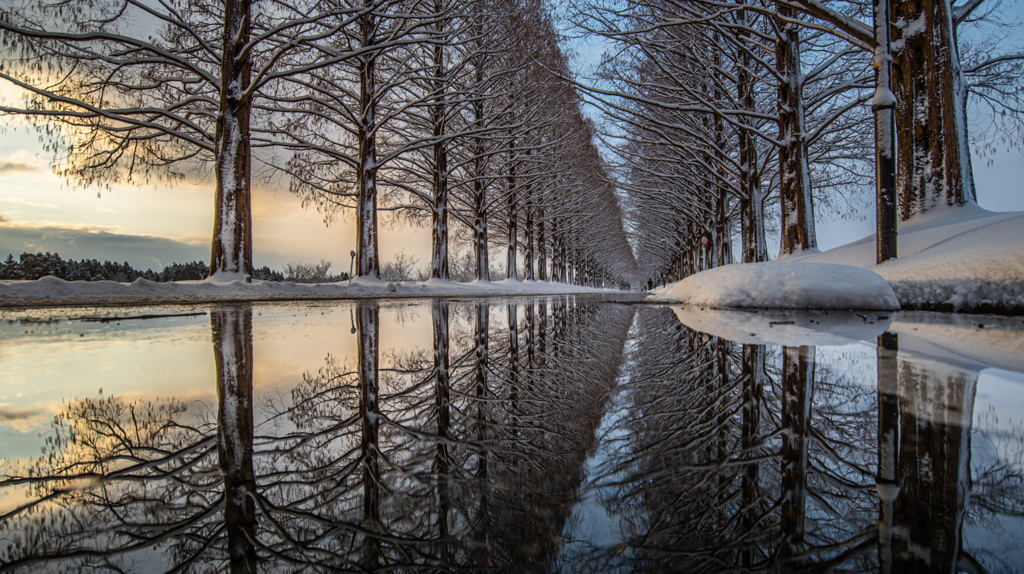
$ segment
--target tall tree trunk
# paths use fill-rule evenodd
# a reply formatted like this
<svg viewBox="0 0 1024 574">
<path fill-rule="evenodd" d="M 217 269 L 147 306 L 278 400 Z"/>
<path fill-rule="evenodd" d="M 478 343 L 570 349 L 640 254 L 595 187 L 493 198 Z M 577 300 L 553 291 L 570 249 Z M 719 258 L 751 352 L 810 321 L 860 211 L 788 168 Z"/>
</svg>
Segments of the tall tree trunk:
<svg viewBox="0 0 1024 574">
<path fill-rule="evenodd" d="M 431 277 L 445 280 L 449 279 L 448 211 L 447 143 L 443 140 L 446 130 L 446 122 L 447 74 L 444 62 L 444 20 L 438 16 L 437 41 L 434 47 L 434 79 L 433 86 L 435 102 L 432 108 L 433 118 L 433 173 L 432 240 Z M 443 14 L 445 7 L 441 0 L 435 0 L 434 10 L 437 15 Z"/>
<path fill-rule="evenodd" d="M 552 222 L 552 228 L 551 232 L 552 242 L 551 267 L 551 281 L 562 281 L 560 259 L 560 250 L 558 228 L 557 220 Z"/>
<path fill-rule="evenodd" d="M 373 0 L 364 0 L 365 13 L 359 19 L 362 46 L 365 51 L 359 57 L 359 70 L 360 92 L 357 134 L 358 156 L 357 179 L 357 275 L 379 277 L 379 265 L 376 176 L 377 172 L 376 157 L 376 104 L 377 92 L 375 72 L 377 53 L 372 47 L 376 41 L 377 22 L 372 10 Z"/>
<path fill-rule="evenodd" d="M 483 139 L 479 137 L 474 137 L 474 153 L 473 208 L 474 214 L 473 237 L 475 267 L 474 274 L 475 280 L 490 281 L 489 271 L 487 235 L 487 212 L 486 187 L 483 180 L 484 162 L 484 150 Z M 475 102 L 473 106 L 474 112 L 474 125 L 481 126 L 483 121 L 483 114 L 482 103 Z"/>
<path fill-rule="evenodd" d="M 724 168 L 726 161 L 724 154 L 727 144 L 723 117 L 719 114 L 715 114 L 713 121 L 713 129 L 715 136 L 714 162 L 716 177 L 717 197 L 715 203 L 715 237 L 717 252 L 717 265 L 724 265 L 732 262 L 729 256 L 731 252 L 731 230 L 728 220 L 729 189 L 726 183 L 726 176 Z M 725 102 L 726 95 L 720 87 L 724 80 L 720 71 L 722 64 L 722 52 L 717 46 L 714 50 L 714 96 L 716 102 Z"/>
<path fill-rule="evenodd" d="M 517 234 L 518 204 L 516 194 L 516 164 L 514 159 L 515 151 L 515 141 L 513 140 L 510 145 L 508 152 L 509 160 L 509 169 L 507 181 L 508 238 L 506 264 L 506 279 L 518 279 L 517 260 Z"/>
<path fill-rule="evenodd" d="M 898 157 L 897 180 L 903 221 L 941 205 L 962 205 L 976 201 L 967 135 L 965 90 L 952 16 L 951 0 L 896 0 L 891 4 L 892 20 L 904 24 L 895 28 L 897 36 L 893 63 L 895 84 Z"/>
<path fill-rule="evenodd" d="M 875 37 L 875 52 L 874 63 L 876 89 L 872 104 L 875 118 L 876 198 L 876 263 L 882 263 L 898 256 L 897 240 L 896 137 L 895 114 L 896 102 L 892 87 L 892 66 L 890 0 L 874 0 L 873 24 Z"/>
<path fill-rule="evenodd" d="M 532 200 L 532 190 L 527 192 L 527 204 L 525 207 L 525 227 L 524 231 L 525 249 L 525 264 L 525 280 L 535 280 L 534 265 L 534 224 Z"/>
<path fill-rule="evenodd" d="M 799 26 L 785 20 L 796 18 L 796 12 L 781 3 L 776 3 L 778 31 L 776 60 L 777 71 L 780 78 L 778 92 L 779 138 L 782 143 L 779 154 L 781 231 L 781 255 L 817 248 L 805 134 L 805 116 L 802 89 Z"/>
<path fill-rule="evenodd" d="M 219 111 L 215 132 L 216 176 L 215 211 L 210 270 L 211 276 L 225 273 L 236 274 L 252 274 L 252 267 L 250 117 L 251 111 L 251 96 L 246 93 L 250 87 L 252 59 L 249 46 L 251 22 L 251 0 L 225 0 L 225 18 Z"/>
<path fill-rule="evenodd" d="M 740 162 L 739 183 L 741 198 L 741 228 L 743 248 L 743 263 L 767 261 L 767 251 L 764 227 L 763 195 L 758 166 L 758 156 L 755 137 L 751 130 L 743 126 L 738 133 L 739 144 L 738 149 Z M 754 91 L 755 78 L 751 71 L 754 65 L 753 57 L 746 51 L 753 47 L 739 48 L 736 78 L 739 102 L 743 110 L 751 112 L 756 111 L 756 103 Z M 741 30 L 751 26 L 748 10 L 741 9 L 737 11 L 737 23 Z M 749 126 L 750 118 L 741 118 L 741 124 Z M 746 0 L 737 0 L 741 6 L 746 4 Z M 750 44 L 745 40 L 739 40 L 743 44 Z"/>
<path fill-rule="evenodd" d="M 538 232 L 538 281 L 548 281 L 548 274 L 547 267 L 548 263 L 547 258 L 547 245 L 545 233 L 544 214 L 543 209 L 539 207 L 537 224 Z"/>
</svg>

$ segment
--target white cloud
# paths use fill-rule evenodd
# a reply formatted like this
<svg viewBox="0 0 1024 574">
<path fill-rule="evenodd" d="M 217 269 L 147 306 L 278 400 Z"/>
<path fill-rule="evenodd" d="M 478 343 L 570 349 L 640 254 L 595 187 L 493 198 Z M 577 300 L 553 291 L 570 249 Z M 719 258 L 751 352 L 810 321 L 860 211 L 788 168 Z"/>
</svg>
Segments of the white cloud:
<svg viewBox="0 0 1024 574">
<path fill-rule="evenodd" d="M 5 203 L 29 206 L 31 207 L 51 209 L 58 208 L 61 206 L 53 203 L 43 202 L 37 202 L 21 197 L 1 197 L 0 201 Z M 1 163 L 0 167 L 2 167 Z"/>
<path fill-rule="evenodd" d="M 6 177 L 13 174 L 42 171 L 47 168 L 47 162 L 38 156 L 26 150 L 22 149 L 4 158 L 0 158 L 0 177 Z"/>
</svg>

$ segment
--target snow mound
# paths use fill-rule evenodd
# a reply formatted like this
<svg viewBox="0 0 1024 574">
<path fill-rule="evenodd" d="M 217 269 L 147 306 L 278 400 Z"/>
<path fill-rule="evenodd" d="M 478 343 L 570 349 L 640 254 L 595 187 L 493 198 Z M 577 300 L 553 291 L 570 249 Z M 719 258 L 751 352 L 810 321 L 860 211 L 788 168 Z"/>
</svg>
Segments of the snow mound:
<svg viewBox="0 0 1024 574">
<path fill-rule="evenodd" d="M 840 346 L 874 340 L 889 328 L 892 319 L 885 313 L 856 313 L 848 311 L 766 310 L 721 310 L 679 305 L 672 305 L 672 309 L 681 323 L 692 330 L 744 344 L 761 344 L 791 346 Z"/>
<path fill-rule="evenodd" d="M 871 235 L 846 245 L 818 254 L 810 254 L 797 257 L 802 262 L 846 264 L 873 270 L 889 282 L 903 307 L 943 311 L 1006 312 L 1024 313 L 1024 212 L 995 213 L 987 211 L 974 204 L 961 207 L 946 207 L 901 223 L 898 238 L 898 259 L 875 266 L 875 236 Z"/>
<path fill-rule="evenodd" d="M 763 263 L 727 265 L 693 275 L 677 283 L 655 291 L 652 298 L 658 301 L 669 301 L 716 308 L 763 308 L 897 310 L 900 305 L 890 285 L 880 276 L 872 271 L 846 265 L 801 262 L 786 260 Z"/>
</svg>

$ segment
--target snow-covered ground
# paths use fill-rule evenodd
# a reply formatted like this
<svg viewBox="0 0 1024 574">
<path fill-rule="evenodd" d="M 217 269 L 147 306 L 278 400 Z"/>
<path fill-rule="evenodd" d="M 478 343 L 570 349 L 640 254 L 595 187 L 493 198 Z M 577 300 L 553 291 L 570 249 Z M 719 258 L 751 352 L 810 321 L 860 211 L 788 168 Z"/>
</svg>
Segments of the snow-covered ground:
<svg viewBox="0 0 1024 574">
<path fill-rule="evenodd" d="M 899 258 L 878 266 L 874 264 L 874 235 L 820 254 L 804 255 L 798 260 L 816 263 L 841 263 L 872 269 L 890 283 L 904 308 L 925 308 L 938 310 L 987 312 L 1004 309 L 1024 311 L 1024 212 L 993 213 L 973 205 L 957 208 L 949 208 L 914 219 L 900 227 L 898 240 Z"/>
<path fill-rule="evenodd" d="M 654 292 L 651 298 L 662 301 L 678 301 L 691 305 L 718 308 L 787 308 L 810 309 L 860 309 L 889 310 L 899 308 L 899 303 L 889 284 L 878 275 L 867 270 L 847 265 L 806 263 L 785 260 L 763 263 L 728 265 L 712 269 L 686 278 L 679 282 Z"/>
<path fill-rule="evenodd" d="M 1024 313 L 1024 212 L 994 213 L 972 205 L 964 207 L 947 208 L 916 218 L 900 226 L 898 241 L 899 258 L 875 266 L 875 235 L 822 253 L 804 253 L 765 264 L 728 266 L 727 283 L 715 286 L 723 277 L 718 269 L 702 273 L 656 291 L 654 296 L 659 299 L 719 307 L 847 308 L 877 309 L 880 293 L 869 289 L 871 282 L 866 276 L 852 281 L 849 268 L 810 268 L 820 264 L 838 264 L 870 271 L 885 279 L 891 286 L 903 309 L 979 312 Z M 797 275 L 790 268 L 796 262 L 807 266 Z M 830 283 L 829 288 L 819 292 L 820 282 Z M 718 291 L 714 298 L 706 296 L 709 290 Z"/>
<path fill-rule="evenodd" d="M 551 282 L 511 280 L 463 283 L 435 280 L 423 282 L 387 282 L 358 277 L 350 283 L 306 284 L 254 281 L 247 283 L 232 277 L 199 281 L 159 283 L 140 279 L 132 283 L 64 281 L 51 276 L 33 281 L 0 281 L 0 307 L 59 305 L 93 305 L 155 303 L 181 303 L 231 301 L 368 298 L 375 297 L 424 297 L 444 295 L 459 296 L 545 295 L 549 294 L 606 293 L 611 291 Z"/>
</svg>

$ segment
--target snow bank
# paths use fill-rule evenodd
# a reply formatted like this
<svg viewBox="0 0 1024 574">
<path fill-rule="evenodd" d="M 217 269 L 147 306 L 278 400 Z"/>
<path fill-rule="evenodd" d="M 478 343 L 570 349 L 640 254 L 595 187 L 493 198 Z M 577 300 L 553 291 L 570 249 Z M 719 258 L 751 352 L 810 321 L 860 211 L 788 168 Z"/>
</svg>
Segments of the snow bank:
<svg viewBox="0 0 1024 574">
<path fill-rule="evenodd" d="M 658 301 L 669 301 L 716 308 L 766 308 L 890 310 L 899 308 L 899 303 L 892 289 L 884 279 L 871 271 L 847 265 L 801 262 L 786 260 L 763 263 L 727 265 L 693 275 L 677 283 L 655 291 L 651 298 Z"/>
<path fill-rule="evenodd" d="M 875 235 L 820 253 L 803 253 L 767 263 L 732 265 L 704 272 L 654 292 L 653 299 L 724 308 L 740 308 L 911 309 L 1024 314 L 1024 212 L 995 213 L 971 205 L 942 208 L 900 224 L 898 239 L 899 258 L 875 266 Z M 898 303 L 889 298 L 890 292 L 877 281 L 879 277 L 888 283 Z"/>
<path fill-rule="evenodd" d="M 357 278 L 350 282 L 323 284 L 300 284 L 288 282 L 266 282 L 254 280 L 250 283 L 238 280 L 222 281 L 215 278 L 209 280 L 157 283 L 141 279 L 129 284 L 109 281 L 86 282 L 66 281 L 52 277 L 45 277 L 35 281 L 0 281 L 0 307 L 14 307 L 60 305 L 86 305 L 154 303 L 181 303 L 235 301 L 364 298 L 381 297 L 472 296 L 531 295 L 564 294 L 607 293 L 611 290 L 575 286 L 551 282 L 534 281 L 457 283 L 448 281 L 406 282 L 387 282 L 377 279 Z"/>
<path fill-rule="evenodd" d="M 898 239 L 898 259 L 875 266 L 875 236 L 871 235 L 860 240 L 822 253 L 797 256 L 790 259 L 804 262 L 845 264 L 873 270 L 889 282 L 903 307 L 945 311 L 1024 313 L 1024 212 L 993 213 L 974 205 L 944 208 L 900 224 Z"/>
<path fill-rule="evenodd" d="M 841 346 L 875 339 L 890 327 L 890 317 L 884 313 L 858 313 L 840 311 L 720 310 L 673 304 L 672 308 L 680 323 L 693 330 L 744 344 L 761 344 L 791 346 Z"/>
</svg>

